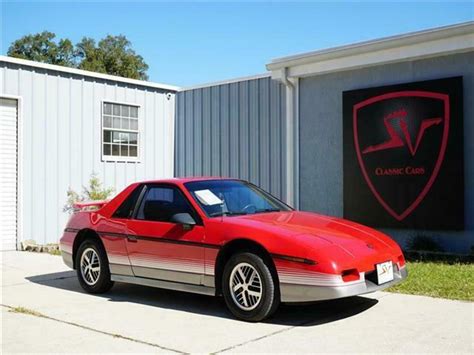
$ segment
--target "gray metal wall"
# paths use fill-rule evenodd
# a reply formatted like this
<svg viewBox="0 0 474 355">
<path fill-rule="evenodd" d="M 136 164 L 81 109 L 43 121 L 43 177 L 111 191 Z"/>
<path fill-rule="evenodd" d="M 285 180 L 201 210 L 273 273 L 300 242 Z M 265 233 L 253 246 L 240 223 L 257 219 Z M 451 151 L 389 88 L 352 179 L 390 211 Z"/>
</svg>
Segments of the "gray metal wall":
<svg viewBox="0 0 474 355">
<path fill-rule="evenodd" d="M 285 196 L 285 156 L 286 152 L 284 131 L 285 119 L 285 90 L 283 86 L 267 77 L 257 79 L 247 80 L 232 83 L 194 89 L 177 93 L 175 174 L 179 176 L 219 176 L 241 178 L 252 182 L 278 197 Z"/>
<path fill-rule="evenodd" d="M 75 75 L 0 62 L 0 95 L 13 95 L 21 97 L 22 103 L 20 118 L 23 133 L 21 141 L 23 156 L 20 166 L 22 170 L 22 180 L 18 181 L 22 190 L 21 213 L 22 240 L 32 239 L 39 243 L 57 242 L 69 216 L 61 211 L 66 200 L 66 191 L 70 187 L 79 193 L 87 183 L 91 173 L 96 172 L 106 186 L 115 188 L 117 193 L 127 185 L 137 180 L 150 179 L 173 176 L 174 124 L 174 92 L 168 100 L 164 91 L 143 86 L 136 86 Z M 113 162 L 103 162 L 101 154 L 101 110 L 102 100 L 140 105 L 139 114 L 141 141 L 141 160 L 137 163 Z"/>
<path fill-rule="evenodd" d="M 418 235 L 430 235 L 449 251 L 467 253 L 474 244 L 474 107 L 473 103 L 474 91 L 474 52 L 379 66 L 300 79 L 300 121 L 299 125 L 300 157 L 299 167 L 300 199 L 300 208 L 332 215 L 343 216 L 343 196 L 342 109 L 342 91 L 364 88 L 462 75 L 464 84 L 465 176 L 465 210 L 466 232 L 441 232 L 405 230 L 386 230 L 404 246 L 411 237 Z"/>
</svg>

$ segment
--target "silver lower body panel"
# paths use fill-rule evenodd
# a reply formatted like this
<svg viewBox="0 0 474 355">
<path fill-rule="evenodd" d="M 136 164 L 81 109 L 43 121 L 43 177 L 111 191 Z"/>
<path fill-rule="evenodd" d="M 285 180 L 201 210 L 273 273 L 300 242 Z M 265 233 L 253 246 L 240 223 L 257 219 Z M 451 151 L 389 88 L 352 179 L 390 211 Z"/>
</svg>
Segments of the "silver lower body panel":
<svg viewBox="0 0 474 355">
<path fill-rule="evenodd" d="M 121 275 L 117 275 L 111 274 L 111 280 L 114 281 L 135 284 L 140 285 L 160 288 L 179 291 L 188 292 L 207 295 L 215 296 L 215 288 L 201 285 L 197 285 L 174 282 L 162 280 L 152 279 L 141 277 L 129 276 Z"/>
<path fill-rule="evenodd" d="M 291 303 L 308 302 L 341 298 L 360 295 L 382 290 L 399 283 L 406 278 L 408 274 L 405 266 L 404 268 L 394 273 L 394 280 L 383 284 L 379 285 L 367 280 L 349 285 L 333 286 L 313 286 L 293 284 L 280 284 L 281 300 L 282 302 Z"/>
<path fill-rule="evenodd" d="M 63 261 L 66 265 L 72 269 L 74 268 L 74 264 L 72 254 L 64 251 L 65 250 L 61 250 L 61 254 Z"/>
<path fill-rule="evenodd" d="M 202 274 L 170 270 L 154 268 L 141 267 L 137 266 L 132 266 L 133 274 L 137 277 L 148 279 L 154 279 L 166 281 L 176 282 L 188 284 L 194 284 L 198 285 L 201 284 L 202 278 Z"/>
<path fill-rule="evenodd" d="M 134 276 L 132 269 L 130 265 L 118 264 L 114 263 L 111 263 L 110 262 L 109 267 L 111 274 L 118 274 L 128 276 Z"/>
</svg>

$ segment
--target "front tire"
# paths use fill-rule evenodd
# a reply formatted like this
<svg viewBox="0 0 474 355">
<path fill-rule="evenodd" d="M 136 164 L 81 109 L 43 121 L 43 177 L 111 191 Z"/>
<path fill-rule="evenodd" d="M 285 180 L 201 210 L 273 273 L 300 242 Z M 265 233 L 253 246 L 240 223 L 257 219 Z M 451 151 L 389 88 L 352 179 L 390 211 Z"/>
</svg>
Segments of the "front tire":
<svg viewBox="0 0 474 355">
<path fill-rule="evenodd" d="M 280 301 L 279 296 L 278 287 L 268 265 L 258 256 L 252 253 L 240 253 L 233 256 L 227 263 L 224 269 L 222 283 L 223 296 L 227 306 L 234 316 L 242 320 L 254 322 L 261 321 L 270 316 L 276 311 Z"/>
<path fill-rule="evenodd" d="M 78 279 L 81 286 L 87 293 L 103 293 L 108 291 L 114 284 L 110 277 L 110 271 L 106 253 L 102 245 L 98 241 L 91 239 L 86 240 L 80 245 L 77 253 L 75 262 Z"/>
</svg>

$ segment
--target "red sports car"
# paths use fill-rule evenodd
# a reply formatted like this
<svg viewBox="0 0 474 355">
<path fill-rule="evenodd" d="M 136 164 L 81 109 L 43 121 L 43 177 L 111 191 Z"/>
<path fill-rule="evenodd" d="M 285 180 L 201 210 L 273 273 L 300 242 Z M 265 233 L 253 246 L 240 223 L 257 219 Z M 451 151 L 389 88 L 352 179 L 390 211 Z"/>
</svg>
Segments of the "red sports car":
<svg viewBox="0 0 474 355">
<path fill-rule="evenodd" d="M 387 236 L 375 230 L 346 220 L 295 210 L 249 182 L 233 179 L 205 178 L 188 178 L 133 183 L 110 201 L 80 204 L 68 223 L 60 242 L 64 262 L 76 270 L 81 286 L 89 293 L 107 292 L 116 281 L 211 295 L 222 295 L 230 311 L 238 318 L 249 321 L 260 321 L 274 313 L 280 302 L 307 302 L 353 296 L 384 289 L 401 281 L 407 276 L 404 257 L 398 245 Z"/>
</svg>

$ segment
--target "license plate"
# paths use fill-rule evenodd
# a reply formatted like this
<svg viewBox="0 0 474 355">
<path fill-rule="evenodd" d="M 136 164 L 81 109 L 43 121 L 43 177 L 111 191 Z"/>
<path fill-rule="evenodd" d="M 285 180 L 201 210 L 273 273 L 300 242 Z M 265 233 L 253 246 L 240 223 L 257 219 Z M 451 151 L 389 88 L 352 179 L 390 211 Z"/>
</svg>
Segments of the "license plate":
<svg viewBox="0 0 474 355">
<path fill-rule="evenodd" d="M 393 268 L 393 263 L 390 261 L 382 263 L 376 265 L 377 275 L 378 284 L 380 285 L 391 281 L 394 279 Z"/>
</svg>

